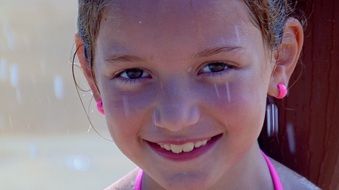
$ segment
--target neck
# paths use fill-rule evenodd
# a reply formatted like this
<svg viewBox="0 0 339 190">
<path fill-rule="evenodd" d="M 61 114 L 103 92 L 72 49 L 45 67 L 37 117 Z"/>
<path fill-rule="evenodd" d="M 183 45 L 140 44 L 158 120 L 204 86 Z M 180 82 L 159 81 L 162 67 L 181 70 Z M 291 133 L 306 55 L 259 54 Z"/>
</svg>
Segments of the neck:
<svg viewBox="0 0 339 190">
<path fill-rule="evenodd" d="M 214 190 L 217 189 L 225 189 L 232 190 L 241 189 L 264 190 L 270 190 L 274 189 L 270 173 L 266 162 L 263 157 L 260 149 L 257 143 L 247 151 L 239 154 L 235 160 L 231 165 L 231 167 L 227 169 L 222 176 L 219 181 L 216 181 L 215 185 L 209 188 Z M 154 189 L 164 189 L 146 174 L 144 174 L 143 181 L 143 190 Z"/>
<path fill-rule="evenodd" d="M 227 171 L 226 171 L 221 179 L 221 183 L 216 183 L 216 186 L 209 189 L 225 189 L 232 190 L 241 189 L 264 190 L 270 190 L 274 189 L 270 173 L 266 162 L 263 157 L 260 149 L 257 143 L 251 147 L 248 151 L 240 154 L 238 159 L 233 163 L 231 168 Z"/>
</svg>

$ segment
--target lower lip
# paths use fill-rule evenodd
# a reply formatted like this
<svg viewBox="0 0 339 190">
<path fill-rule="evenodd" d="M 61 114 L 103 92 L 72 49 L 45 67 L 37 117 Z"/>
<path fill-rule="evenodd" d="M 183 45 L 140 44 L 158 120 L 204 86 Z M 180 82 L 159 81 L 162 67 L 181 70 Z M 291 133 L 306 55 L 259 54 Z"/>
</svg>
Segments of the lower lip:
<svg viewBox="0 0 339 190">
<path fill-rule="evenodd" d="M 163 157 L 170 160 L 177 161 L 186 161 L 194 159 L 204 154 L 213 147 L 214 144 L 219 140 L 222 135 L 221 134 L 211 138 L 207 143 L 207 144 L 203 146 L 198 148 L 194 148 L 191 152 L 185 152 L 179 153 L 177 154 L 170 151 L 168 151 L 160 147 L 158 144 L 150 142 L 147 141 L 151 148 L 153 150 L 158 154 Z"/>
</svg>

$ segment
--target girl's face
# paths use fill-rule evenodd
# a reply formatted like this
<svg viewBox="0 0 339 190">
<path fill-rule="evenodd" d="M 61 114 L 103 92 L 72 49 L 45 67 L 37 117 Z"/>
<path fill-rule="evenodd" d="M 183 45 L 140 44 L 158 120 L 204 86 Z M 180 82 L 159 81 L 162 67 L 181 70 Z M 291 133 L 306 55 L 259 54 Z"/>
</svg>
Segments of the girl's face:
<svg viewBox="0 0 339 190">
<path fill-rule="evenodd" d="M 268 51 L 264 47 L 261 32 L 252 24 L 246 5 L 237 0 L 193 1 L 174 0 L 170 1 L 134 0 L 116 0 L 105 9 L 101 23 L 96 45 L 94 71 L 102 99 L 109 129 L 114 141 L 122 151 L 126 155 L 146 172 L 154 181 L 147 177 L 145 184 L 155 182 L 168 189 L 194 189 L 222 185 L 222 179 L 230 178 L 231 172 L 238 163 L 245 163 L 246 156 L 257 147 L 256 141 L 263 123 L 267 94 L 274 64 Z"/>
</svg>

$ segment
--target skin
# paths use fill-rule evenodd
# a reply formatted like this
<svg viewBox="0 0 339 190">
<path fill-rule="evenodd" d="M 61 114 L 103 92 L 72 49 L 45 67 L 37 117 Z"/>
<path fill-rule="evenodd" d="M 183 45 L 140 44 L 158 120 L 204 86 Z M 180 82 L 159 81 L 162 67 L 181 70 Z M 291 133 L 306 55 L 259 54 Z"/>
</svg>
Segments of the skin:
<svg viewBox="0 0 339 190">
<path fill-rule="evenodd" d="M 278 93 L 277 84 L 282 82 L 287 85 L 298 59 L 303 42 L 303 32 L 300 23 L 294 19 L 289 19 L 286 24 L 282 43 L 276 50 L 272 51 L 265 47 L 260 30 L 251 23 L 247 7 L 240 1 L 235 0 L 197 1 L 192 2 L 180 0 L 167 1 L 135 0 L 117 0 L 105 9 L 96 43 L 94 65 L 92 69 L 84 56 L 82 40 L 76 34 L 76 44 L 79 49 L 78 57 L 86 77 L 96 100 L 102 99 L 108 126 L 113 139 L 123 153 L 145 171 L 142 189 L 226 189 L 273 189 L 270 175 L 257 143 L 263 122 L 267 95 L 276 97 Z M 223 135 L 211 149 L 196 159 L 182 162 L 171 161 L 160 156 L 151 150 L 147 142 L 162 143 L 177 142 L 182 143 L 212 137 L 219 134 Z M 143 71 L 142 77 L 136 80 L 129 79 L 125 71 L 132 68 L 137 68 Z M 221 70 L 211 70 L 209 66 L 223 66 Z M 130 186 L 123 185 L 122 189 L 130 189 Z M 128 184 L 135 179 L 127 179 Z"/>
</svg>

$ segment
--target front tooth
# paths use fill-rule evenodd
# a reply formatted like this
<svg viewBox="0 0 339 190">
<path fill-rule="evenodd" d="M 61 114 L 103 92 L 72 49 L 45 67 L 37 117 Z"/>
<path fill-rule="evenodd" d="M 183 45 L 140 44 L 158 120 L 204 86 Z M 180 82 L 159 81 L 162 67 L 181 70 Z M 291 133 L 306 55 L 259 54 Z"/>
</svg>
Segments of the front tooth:
<svg viewBox="0 0 339 190">
<path fill-rule="evenodd" d="M 164 144 L 163 147 L 165 149 L 168 151 L 172 150 L 171 149 L 171 146 L 167 144 Z"/>
<path fill-rule="evenodd" d="M 193 150 L 194 146 L 194 144 L 192 143 L 187 143 L 183 145 L 183 152 L 189 152 Z"/>
<path fill-rule="evenodd" d="M 177 153 L 177 154 L 182 152 L 182 146 L 178 145 L 175 145 L 171 144 L 170 146 L 171 150 L 173 153 Z"/>
<path fill-rule="evenodd" d="M 202 141 L 202 146 L 203 146 L 207 144 L 207 140 L 203 140 L 205 141 Z"/>
<path fill-rule="evenodd" d="M 195 143 L 194 146 L 196 148 L 198 148 L 202 146 L 203 142 L 201 141 L 199 141 Z"/>
</svg>

